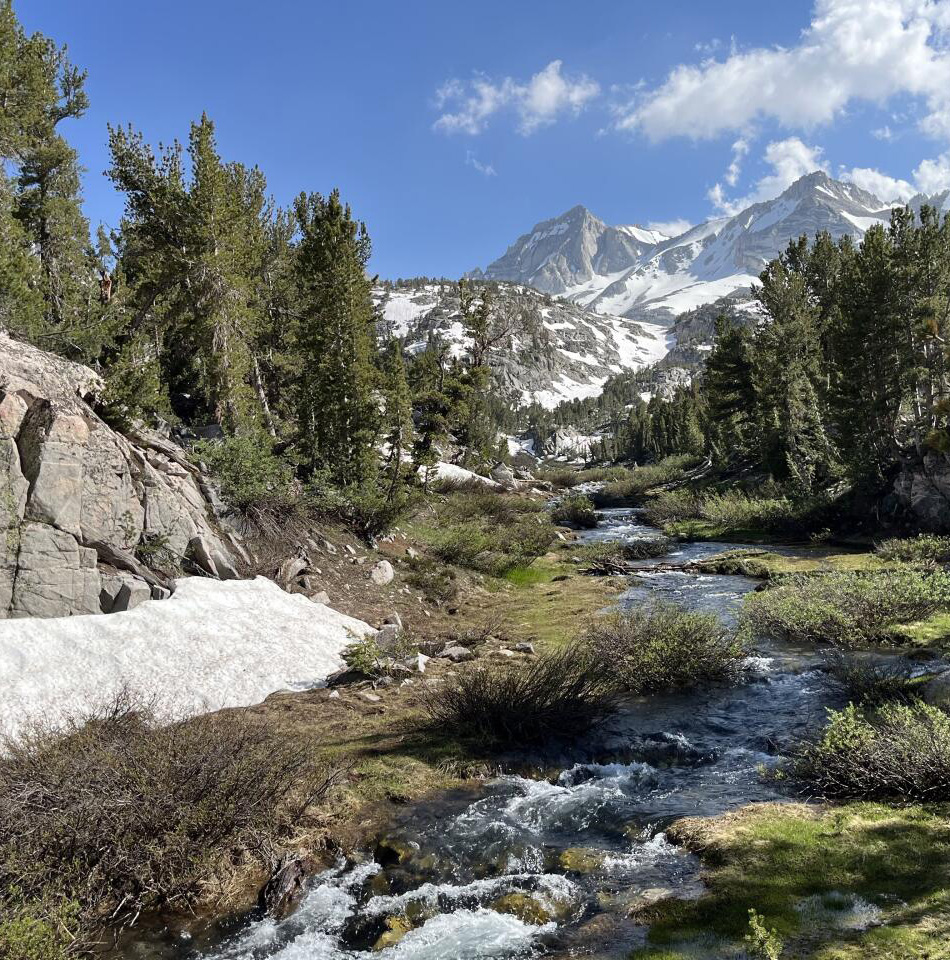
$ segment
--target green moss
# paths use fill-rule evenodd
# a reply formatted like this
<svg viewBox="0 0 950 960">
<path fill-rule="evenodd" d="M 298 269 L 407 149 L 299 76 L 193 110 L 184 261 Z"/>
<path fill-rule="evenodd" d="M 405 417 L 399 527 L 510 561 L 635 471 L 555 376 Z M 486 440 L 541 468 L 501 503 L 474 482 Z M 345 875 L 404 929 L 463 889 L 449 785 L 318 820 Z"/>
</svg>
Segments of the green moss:
<svg viewBox="0 0 950 960">
<path fill-rule="evenodd" d="M 536 562 L 534 566 L 524 567 L 517 567 L 507 572 L 502 579 L 517 587 L 529 587 L 550 582 L 556 574 L 552 565 Z"/>
<path fill-rule="evenodd" d="M 649 940 L 655 947 L 681 947 L 692 941 L 713 939 L 739 944 L 748 931 L 749 909 L 757 910 L 765 924 L 789 943 L 789 956 L 827 960 L 945 958 L 950 929 L 950 828 L 946 809 L 915 807 L 897 809 L 862 802 L 820 812 L 797 805 L 762 805 L 709 821 L 685 821 L 671 831 L 699 851 L 705 863 L 708 895 L 696 901 L 663 901 L 641 915 L 651 924 Z M 808 897 L 843 897 L 858 897 L 880 908 L 887 927 L 855 932 L 804 920 L 798 906 Z"/>
<path fill-rule="evenodd" d="M 928 618 L 896 628 L 895 633 L 899 639 L 913 646 L 924 648 L 946 649 L 950 647 L 950 612 L 939 612 Z"/>
<path fill-rule="evenodd" d="M 790 574 L 842 571 L 868 571 L 882 569 L 888 566 L 881 558 L 870 552 L 845 552 L 815 551 L 799 556 L 785 555 L 766 550 L 731 550 L 697 561 L 697 567 L 706 573 L 723 574 L 738 574 L 756 578 L 767 579 Z"/>
<path fill-rule="evenodd" d="M 524 573 L 516 573 L 514 578 L 494 581 L 497 588 L 485 605 L 486 614 L 497 613 L 503 617 L 507 636 L 514 641 L 527 641 L 558 648 L 575 639 L 596 614 L 614 603 L 618 594 L 626 585 L 612 578 L 579 577 L 576 565 L 564 562 L 562 553 L 550 553 L 536 561 Z M 556 580 L 556 576 L 569 579 Z"/>
</svg>

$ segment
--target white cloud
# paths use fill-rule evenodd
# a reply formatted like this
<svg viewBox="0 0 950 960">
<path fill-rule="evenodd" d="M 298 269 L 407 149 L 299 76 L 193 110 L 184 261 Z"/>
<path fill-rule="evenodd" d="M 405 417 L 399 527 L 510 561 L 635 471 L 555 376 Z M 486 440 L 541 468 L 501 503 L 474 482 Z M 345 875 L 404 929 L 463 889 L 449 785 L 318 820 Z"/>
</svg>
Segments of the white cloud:
<svg viewBox="0 0 950 960">
<path fill-rule="evenodd" d="M 889 125 L 886 124 L 881 127 L 872 130 L 872 136 L 879 140 L 886 141 L 888 142 L 893 140 L 895 136 Z"/>
<path fill-rule="evenodd" d="M 750 146 L 747 138 L 741 137 L 732 144 L 732 160 L 724 176 L 726 183 L 730 186 L 735 186 L 738 181 L 741 170 L 743 160 L 749 151 Z"/>
<path fill-rule="evenodd" d="M 906 201 L 918 191 L 908 181 L 892 177 L 872 168 L 853 168 L 849 170 L 842 170 L 840 175 L 842 179 L 852 182 L 862 189 L 873 194 L 885 202 L 898 201 Z"/>
<path fill-rule="evenodd" d="M 950 54 L 944 42 L 950 23 L 950 0 L 816 0 L 812 21 L 795 46 L 732 51 L 724 60 L 676 66 L 658 88 L 640 93 L 623 111 L 617 123 L 621 129 L 638 130 L 655 142 L 679 135 L 704 140 L 731 131 L 742 132 L 760 118 L 772 118 L 787 128 L 806 129 L 831 122 L 852 100 L 882 104 L 899 93 L 922 98 L 927 111 L 920 125 L 929 134 L 950 139 Z"/>
<path fill-rule="evenodd" d="M 498 174 L 491 163 L 483 164 L 478 159 L 472 151 L 466 151 L 466 165 L 470 166 L 485 177 L 493 177 Z"/>
<path fill-rule="evenodd" d="M 690 229 L 694 225 L 691 221 L 683 218 L 666 221 L 651 221 L 646 224 L 646 229 L 656 231 L 668 237 L 676 237 Z"/>
<path fill-rule="evenodd" d="M 600 93 L 600 86 L 584 74 L 572 78 L 562 73 L 562 60 L 554 60 L 524 83 L 508 77 L 496 81 L 480 74 L 466 83 L 456 79 L 447 81 L 436 93 L 435 102 L 437 109 L 446 109 L 435 122 L 434 128 L 443 132 L 477 135 L 485 129 L 490 118 L 504 108 L 512 108 L 518 116 L 518 131 L 524 135 L 529 135 L 539 128 L 551 124 L 563 114 L 577 114 Z"/>
<path fill-rule="evenodd" d="M 718 213 L 733 215 L 752 204 L 773 198 L 801 177 L 817 170 L 827 170 L 827 164 L 822 158 L 823 151 L 820 147 L 807 145 L 796 136 L 784 140 L 770 142 L 767 146 L 763 157 L 772 170 L 757 182 L 751 192 L 744 196 L 729 198 L 722 184 L 717 182 L 707 195 Z M 732 185 L 727 171 L 726 182 Z"/>
<path fill-rule="evenodd" d="M 913 172 L 911 182 L 890 175 L 874 168 L 862 168 L 842 169 L 840 174 L 841 178 L 852 182 L 887 202 L 895 200 L 906 201 L 916 194 L 932 195 L 950 189 L 950 152 L 941 155 L 936 158 L 923 160 Z"/>
<path fill-rule="evenodd" d="M 914 180 L 921 193 L 931 194 L 947 190 L 950 186 L 950 153 L 945 153 L 938 158 L 925 160 L 914 170 Z"/>
</svg>

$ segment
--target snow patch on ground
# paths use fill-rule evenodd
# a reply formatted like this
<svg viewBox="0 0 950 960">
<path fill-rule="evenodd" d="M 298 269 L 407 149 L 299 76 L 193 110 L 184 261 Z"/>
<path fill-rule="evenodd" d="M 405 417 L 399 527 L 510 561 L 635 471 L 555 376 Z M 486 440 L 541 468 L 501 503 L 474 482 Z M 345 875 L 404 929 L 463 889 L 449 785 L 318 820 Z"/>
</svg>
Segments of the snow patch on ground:
<svg viewBox="0 0 950 960">
<path fill-rule="evenodd" d="M 454 464 L 443 462 L 438 462 L 429 469 L 429 479 L 431 483 L 435 480 L 448 480 L 462 482 L 468 482 L 472 481 L 481 483 L 489 487 L 496 488 L 502 486 L 495 481 Z M 424 477 L 427 468 L 420 465 L 419 470 L 419 475 Z"/>
<path fill-rule="evenodd" d="M 160 709 L 179 715 L 192 715 L 222 708 L 255 704 L 279 689 L 305 690 L 321 685 L 326 677 L 343 666 L 341 651 L 356 639 L 375 631 L 367 624 L 300 595 L 287 593 L 268 579 L 222 581 L 193 577 L 179 580 L 170 599 L 148 601 L 127 612 L 46 619 L 31 618 L 0 621 L 0 732 L 11 735 L 31 720 L 59 721 L 98 705 L 124 685 L 147 697 L 155 697 Z"/>
</svg>

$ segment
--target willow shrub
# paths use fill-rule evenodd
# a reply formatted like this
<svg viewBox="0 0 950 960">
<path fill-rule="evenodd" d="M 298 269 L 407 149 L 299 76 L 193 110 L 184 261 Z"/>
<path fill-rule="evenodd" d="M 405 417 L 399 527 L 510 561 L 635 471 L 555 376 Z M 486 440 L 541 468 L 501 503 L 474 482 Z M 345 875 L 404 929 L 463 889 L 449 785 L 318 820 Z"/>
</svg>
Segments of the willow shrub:
<svg viewBox="0 0 950 960">
<path fill-rule="evenodd" d="M 950 536 L 944 536 L 928 534 L 922 534 L 914 538 L 898 539 L 890 539 L 876 545 L 875 552 L 884 560 L 934 565 L 950 563 Z"/>
<path fill-rule="evenodd" d="M 746 650 L 744 644 L 726 628 L 715 614 L 690 612 L 671 604 L 658 604 L 615 613 L 596 620 L 585 633 L 583 639 L 626 693 L 639 694 L 689 688 L 715 682 L 733 682 L 741 677 Z"/>
<path fill-rule="evenodd" d="M 779 639 L 793 641 L 827 643 L 848 648 L 891 641 L 894 627 L 922 619 L 942 610 L 950 609 L 950 575 L 940 571 L 929 571 L 903 566 L 880 571 L 860 572 L 833 572 L 789 577 L 770 589 L 746 596 L 740 615 L 740 632 L 747 637 Z"/>
<path fill-rule="evenodd" d="M 591 529 L 597 526 L 597 517 L 593 503 L 588 497 L 578 494 L 573 494 L 563 498 L 552 510 L 552 520 L 557 524 L 579 529 Z"/>
<path fill-rule="evenodd" d="M 614 499 L 623 499 L 634 498 L 660 486 L 682 480 L 690 469 L 694 468 L 701 462 L 701 458 L 690 455 L 679 455 L 666 458 L 658 463 L 641 466 L 629 471 L 627 476 L 606 484 L 602 491 L 605 496 Z"/>
<path fill-rule="evenodd" d="M 431 728 L 438 732 L 476 741 L 515 746 L 561 736 L 580 734 L 609 715 L 616 705 L 617 693 L 613 680 L 603 668 L 603 664 L 582 645 L 572 645 L 564 649 L 517 662 L 467 665 L 438 684 L 426 686 L 424 702 Z"/>
<path fill-rule="evenodd" d="M 895 800 L 909 802 L 945 802 L 950 800 L 950 717 L 938 708 L 919 702 L 910 704 L 887 703 L 872 711 L 851 705 L 841 711 L 831 713 L 829 723 L 820 740 L 802 747 L 786 772 L 804 793 L 831 799 Z"/>
</svg>

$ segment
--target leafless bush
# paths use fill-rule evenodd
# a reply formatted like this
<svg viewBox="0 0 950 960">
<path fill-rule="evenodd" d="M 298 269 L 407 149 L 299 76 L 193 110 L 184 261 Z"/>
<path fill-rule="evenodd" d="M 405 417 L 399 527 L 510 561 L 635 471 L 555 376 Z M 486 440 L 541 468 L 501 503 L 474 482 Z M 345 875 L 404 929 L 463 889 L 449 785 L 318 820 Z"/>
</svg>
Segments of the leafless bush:
<svg viewBox="0 0 950 960">
<path fill-rule="evenodd" d="M 38 726 L 15 742 L 6 744 L 0 758 L 0 890 L 16 889 L 23 900 L 42 900 L 53 890 L 79 905 L 84 921 L 133 922 L 142 909 L 192 903 L 210 883 L 224 880 L 229 861 L 246 857 L 267 859 L 270 842 L 286 828 L 301 809 L 327 791 L 334 777 L 314 762 L 309 746 L 279 740 L 259 721 L 244 711 L 230 711 L 167 724 L 157 722 L 154 711 L 124 691 L 106 708 L 68 723 L 64 730 Z"/>
<path fill-rule="evenodd" d="M 827 672 L 825 677 L 831 685 L 844 692 L 853 703 L 873 707 L 888 702 L 908 702 L 913 698 L 908 684 L 912 674 L 912 664 L 905 659 L 892 657 L 882 658 L 835 650 L 826 655 Z"/>
<path fill-rule="evenodd" d="M 581 733 L 607 716 L 616 706 L 614 686 L 599 662 L 595 661 L 584 647 L 572 646 L 554 653 L 544 654 L 531 660 L 487 666 L 476 664 L 463 668 L 456 676 L 426 690 L 423 700 L 431 726 L 442 733 L 489 742 L 514 745 L 539 741 L 549 737 Z"/>
</svg>

